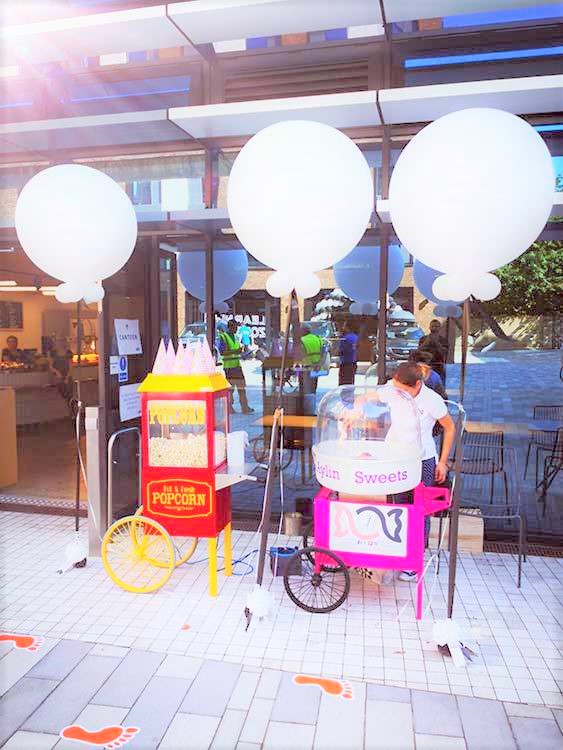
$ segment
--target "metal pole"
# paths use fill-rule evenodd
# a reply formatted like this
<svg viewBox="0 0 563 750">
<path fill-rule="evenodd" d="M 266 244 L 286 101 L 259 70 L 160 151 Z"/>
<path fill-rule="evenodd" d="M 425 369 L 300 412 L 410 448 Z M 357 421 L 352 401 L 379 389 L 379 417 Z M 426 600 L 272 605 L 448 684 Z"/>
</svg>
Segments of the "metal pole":
<svg viewBox="0 0 563 750">
<path fill-rule="evenodd" d="M 379 302 L 377 337 L 377 372 L 379 385 L 385 383 L 386 375 L 385 359 L 386 355 L 387 297 L 388 255 L 390 228 L 387 224 L 380 223 L 380 253 L 379 286 L 378 294 Z M 389 127 L 384 125 L 383 129 L 382 152 L 381 185 L 381 198 L 388 199 L 391 167 L 391 153 Z"/>
<path fill-rule="evenodd" d="M 459 509 L 461 493 L 461 473 L 462 449 L 463 419 L 457 429 L 455 449 L 454 476 L 453 494 L 450 515 L 449 542 L 448 590 L 448 618 L 452 617 L 455 595 L 455 586 L 457 562 L 457 549 L 459 522 Z"/>
<path fill-rule="evenodd" d="M 387 226 L 381 226 L 381 232 L 380 255 L 379 304 L 377 338 L 377 372 L 379 384 L 384 384 L 386 379 L 386 337 L 387 315 L 387 291 L 389 230 Z"/>
<path fill-rule="evenodd" d="M 82 407 L 81 400 L 81 348 L 82 344 L 81 327 L 81 301 L 77 301 L 77 368 L 76 389 L 77 413 L 74 418 L 77 421 L 73 425 L 73 432 L 76 425 L 76 475 L 75 498 L 75 531 L 79 532 L 79 516 L 80 494 L 81 471 L 80 450 L 80 433 L 81 411 Z"/>
<path fill-rule="evenodd" d="M 215 328 L 214 305 L 213 263 L 213 240 L 211 236 L 206 235 L 205 262 L 205 300 L 206 332 L 209 347 L 212 352 L 215 344 Z"/>
<path fill-rule="evenodd" d="M 463 404 L 465 387 L 467 358 L 468 341 L 469 321 L 469 314 L 470 306 L 469 299 L 466 299 L 463 304 L 462 327 L 462 334 L 461 349 L 462 357 L 461 362 L 460 385 L 460 400 Z"/>
</svg>

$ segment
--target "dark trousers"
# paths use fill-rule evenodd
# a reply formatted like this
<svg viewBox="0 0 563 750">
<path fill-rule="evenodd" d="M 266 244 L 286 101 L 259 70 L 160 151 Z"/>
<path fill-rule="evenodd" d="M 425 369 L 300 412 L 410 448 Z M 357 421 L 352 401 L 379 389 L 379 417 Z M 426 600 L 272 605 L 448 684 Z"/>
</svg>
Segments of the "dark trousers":
<svg viewBox="0 0 563 750">
<path fill-rule="evenodd" d="M 342 363 L 339 367 L 339 385 L 354 385 L 354 383 L 357 367 L 357 363 Z"/>
<path fill-rule="evenodd" d="M 230 394 L 230 403 L 232 408 L 234 401 L 234 390 L 237 389 L 240 403 L 243 410 L 248 409 L 248 402 L 246 392 L 246 383 L 243 371 L 240 365 L 239 366 L 226 369 L 225 372 L 227 378 L 232 387 Z"/>
</svg>

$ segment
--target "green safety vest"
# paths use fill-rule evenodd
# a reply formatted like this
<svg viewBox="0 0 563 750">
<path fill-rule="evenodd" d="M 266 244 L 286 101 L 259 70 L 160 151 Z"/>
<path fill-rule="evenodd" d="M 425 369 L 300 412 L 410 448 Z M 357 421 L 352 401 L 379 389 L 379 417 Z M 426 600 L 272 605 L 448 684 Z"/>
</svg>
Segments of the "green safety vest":
<svg viewBox="0 0 563 750">
<path fill-rule="evenodd" d="M 313 366 L 319 364 L 321 360 L 322 344 L 322 340 L 319 336 L 309 333 L 301 338 L 304 352 L 303 363 L 306 366 Z"/>
<path fill-rule="evenodd" d="M 222 356 L 223 360 L 223 366 L 225 370 L 240 367 L 240 347 L 236 339 L 227 332 L 221 332 L 219 335 L 226 347 L 226 349 Z"/>
</svg>

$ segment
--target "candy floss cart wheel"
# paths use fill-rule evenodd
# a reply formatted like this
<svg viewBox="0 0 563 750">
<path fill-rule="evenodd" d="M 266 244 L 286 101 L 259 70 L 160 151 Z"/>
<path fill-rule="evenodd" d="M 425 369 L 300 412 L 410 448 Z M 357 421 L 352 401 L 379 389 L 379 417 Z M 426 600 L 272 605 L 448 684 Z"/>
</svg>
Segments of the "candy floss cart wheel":
<svg viewBox="0 0 563 750">
<path fill-rule="evenodd" d="M 342 575 L 343 566 L 416 571 L 418 575 L 416 610 L 417 620 L 422 616 L 422 577 L 424 561 L 424 516 L 450 506 L 448 489 L 425 487 L 421 484 L 422 447 L 419 413 L 414 398 L 390 384 L 381 387 L 364 387 L 342 386 L 326 394 L 319 405 L 316 443 L 313 448 L 316 476 L 322 487 L 314 501 L 314 546 L 298 552 L 306 572 L 285 578 L 286 589 L 295 603 L 310 611 L 323 612 L 340 605 L 347 595 L 347 587 Z"/>
<path fill-rule="evenodd" d="M 113 580 L 129 590 L 147 590 L 130 588 L 131 571 L 123 572 L 132 561 L 137 567 L 140 552 L 145 563 L 162 570 L 156 580 L 166 581 L 164 571 L 188 560 L 194 552 L 198 538 L 207 538 L 209 546 L 209 589 L 212 596 L 217 594 L 217 541 L 221 530 L 225 532 L 225 574 L 230 576 L 232 568 L 230 545 L 231 517 L 231 502 L 230 487 L 221 482 L 227 469 L 228 397 L 229 385 L 223 373 L 218 371 L 205 341 L 191 350 L 180 345 L 176 356 L 170 347 L 167 354 L 162 343 L 153 368 L 138 389 L 141 395 L 142 441 L 142 506 L 132 520 L 126 519 L 136 529 L 150 528 L 153 538 L 142 544 L 123 528 L 114 540 L 103 541 L 108 550 L 103 560 Z M 134 541 L 122 552 L 114 546 L 128 536 Z M 111 565 L 111 553 L 117 551 L 119 564 Z M 173 551 L 171 563 L 167 554 L 168 547 L 164 535 Z M 156 543 L 157 532 L 161 535 Z"/>
</svg>

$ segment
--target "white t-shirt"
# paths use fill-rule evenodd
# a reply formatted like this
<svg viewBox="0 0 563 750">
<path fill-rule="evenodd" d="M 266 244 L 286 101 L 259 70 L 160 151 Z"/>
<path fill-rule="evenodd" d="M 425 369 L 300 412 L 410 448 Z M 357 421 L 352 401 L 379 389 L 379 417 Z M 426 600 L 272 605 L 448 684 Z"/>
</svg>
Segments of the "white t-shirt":
<svg viewBox="0 0 563 750">
<path fill-rule="evenodd" d="M 447 407 L 441 396 L 423 384 L 418 395 L 413 400 L 419 415 L 419 423 L 413 413 L 408 395 L 404 399 L 402 393 L 390 382 L 383 387 L 388 391 L 387 396 L 391 410 L 392 425 L 386 440 L 395 442 L 408 443 L 418 441 L 418 434 L 419 428 L 423 452 L 423 460 L 437 457 L 436 446 L 432 432 L 436 421 L 447 415 Z"/>
</svg>

